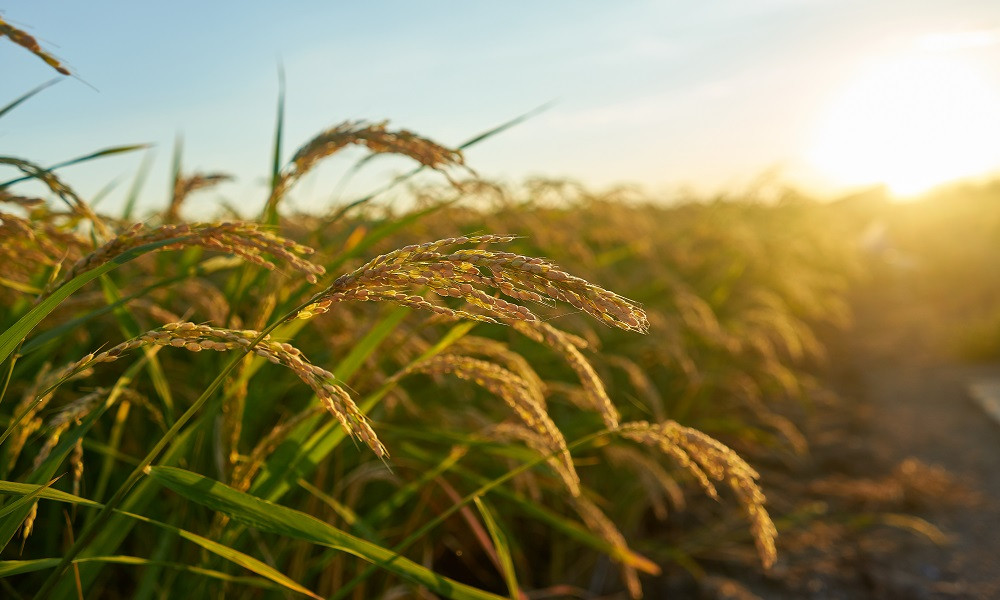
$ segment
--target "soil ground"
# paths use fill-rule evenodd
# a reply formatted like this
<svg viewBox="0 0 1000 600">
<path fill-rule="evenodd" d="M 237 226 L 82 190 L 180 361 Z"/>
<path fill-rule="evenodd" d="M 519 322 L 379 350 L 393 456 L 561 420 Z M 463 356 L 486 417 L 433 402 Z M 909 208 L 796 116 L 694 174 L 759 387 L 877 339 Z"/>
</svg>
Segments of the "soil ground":
<svg viewBox="0 0 1000 600">
<path fill-rule="evenodd" d="M 814 414 L 814 480 L 804 488 L 829 494 L 832 510 L 867 514 L 884 525 L 828 532 L 825 548 L 823 531 L 789 543 L 777 572 L 751 587 L 762 598 L 1000 599 L 1000 427 L 969 397 L 968 386 L 977 379 L 1000 379 L 1000 364 L 963 364 L 952 358 L 950 324 L 927 303 L 918 301 L 903 282 L 884 278 L 870 283 L 854 297 L 854 326 L 827 338 L 831 359 L 826 379 L 840 397 Z"/>
<path fill-rule="evenodd" d="M 780 528 L 778 564 L 768 573 L 737 567 L 724 559 L 708 566 L 712 576 L 682 583 L 674 572 L 664 588 L 647 590 L 648 597 L 741 600 L 867 600 L 1000 599 L 1000 425 L 969 397 L 969 384 L 984 379 L 1000 379 L 1000 362 L 970 365 L 953 358 L 955 316 L 949 318 L 914 292 L 914 283 L 885 272 L 855 291 L 852 302 L 854 324 L 845 330 L 828 331 L 820 335 L 830 354 L 821 382 L 835 393 L 817 400 L 810 413 L 799 419 L 810 443 L 810 453 L 800 464 L 754 464 L 761 467 L 761 482 Z M 789 524 L 809 506 L 816 513 Z"/>
</svg>

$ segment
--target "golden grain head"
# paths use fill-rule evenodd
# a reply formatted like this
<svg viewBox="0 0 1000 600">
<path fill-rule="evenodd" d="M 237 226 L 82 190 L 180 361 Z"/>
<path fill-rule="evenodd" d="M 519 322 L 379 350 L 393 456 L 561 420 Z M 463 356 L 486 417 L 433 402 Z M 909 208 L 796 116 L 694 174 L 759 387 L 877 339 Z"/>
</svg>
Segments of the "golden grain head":
<svg viewBox="0 0 1000 600">
<path fill-rule="evenodd" d="M 299 316 L 306 318 L 328 311 L 333 303 L 349 300 L 376 301 L 393 301 L 447 315 L 465 317 L 489 322 L 510 321 L 536 322 L 540 320 L 527 306 L 506 300 L 503 296 L 522 302 L 549 303 L 556 301 L 566 302 L 609 325 L 643 333 L 649 328 L 646 315 L 635 303 L 580 278 L 565 273 L 544 259 L 528 257 L 512 253 L 474 248 L 455 249 L 456 246 L 493 244 L 513 241 L 514 235 L 483 235 L 450 238 L 405 247 L 377 257 L 354 271 L 340 277 Z M 418 295 L 406 293 L 413 288 L 427 288 L 441 298 L 463 299 L 470 310 L 457 310 L 435 304 Z"/>
<path fill-rule="evenodd" d="M 41 59 L 47 64 L 58 72 L 63 75 L 72 75 L 71 71 L 67 68 L 57 59 L 42 48 L 34 37 L 19 29 L 0 19 L 0 37 L 6 36 L 16 44 L 26 49 Z"/>
<path fill-rule="evenodd" d="M 618 431 L 623 437 L 657 449 L 670 457 L 693 476 L 711 497 L 719 498 L 713 482 L 726 482 L 740 503 L 748 520 L 762 565 L 769 569 L 777 559 L 775 541 L 777 531 L 764 506 L 765 498 L 756 481 L 759 477 L 758 473 L 733 451 L 713 438 L 697 430 L 683 426 L 673 421 L 654 424 L 640 421 L 623 424 Z"/>
<path fill-rule="evenodd" d="M 531 390 L 530 385 L 514 373 L 492 362 L 458 355 L 444 354 L 420 361 L 407 368 L 398 377 L 413 373 L 449 374 L 474 383 L 503 400 L 536 436 L 535 440 L 543 440 L 549 453 L 556 454 L 549 461 L 558 463 L 554 468 L 564 479 L 571 494 L 576 496 L 580 493 L 578 476 L 572 461 L 565 438 L 547 412 L 545 407 Z"/>
</svg>

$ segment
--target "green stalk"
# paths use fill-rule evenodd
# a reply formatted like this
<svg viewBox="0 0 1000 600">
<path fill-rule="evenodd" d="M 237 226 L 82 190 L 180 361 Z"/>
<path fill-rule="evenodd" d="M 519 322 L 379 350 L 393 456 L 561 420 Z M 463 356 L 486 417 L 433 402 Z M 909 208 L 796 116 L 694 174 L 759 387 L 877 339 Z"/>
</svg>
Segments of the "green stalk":
<svg viewBox="0 0 1000 600">
<path fill-rule="evenodd" d="M 80 535 L 72 546 L 65 554 L 34 597 L 39 600 L 47 598 L 59 579 L 79 553 L 90 544 L 118 506 L 125 500 L 128 494 L 167 445 L 206 403 L 222 384 L 230 372 L 271 332 L 282 324 L 292 319 L 304 308 L 318 299 L 326 290 L 318 293 L 264 329 L 255 339 L 227 364 L 198 398 L 160 439 L 93 519 L 89 521 Z"/>
<path fill-rule="evenodd" d="M 483 485 L 476 490 L 467 495 L 414 532 L 391 550 L 398 556 L 411 545 L 463 507 L 497 487 L 515 477 L 547 461 L 557 453 L 551 453 L 526 463 Z M 369 565 L 365 570 L 356 576 L 331 596 L 331 600 L 339 600 L 343 598 L 355 587 L 366 579 L 378 568 L 384 565 Z M 603 436 L 614 434 L 612 430 L 604 429 L 581 438 L 568 445 L 569 450 L 583 446 Z"/>
</svg>

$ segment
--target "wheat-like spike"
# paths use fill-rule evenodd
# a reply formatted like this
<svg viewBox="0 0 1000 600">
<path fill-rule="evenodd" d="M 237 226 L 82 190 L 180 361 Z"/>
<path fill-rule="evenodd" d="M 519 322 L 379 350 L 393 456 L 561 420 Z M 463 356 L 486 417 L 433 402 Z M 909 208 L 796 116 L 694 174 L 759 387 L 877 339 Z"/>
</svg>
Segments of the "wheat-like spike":
<svg viewBox="0 0 1000 600">
<path fill-rule="evenodd" d="M 273 341 L 269 336 L 265 336 L 251 351 L 257 355 L 288 368 L 314 391 L 323 404 L 344 428 L 347 433 L 361 439 L 380 458 L 388 456 L 386 449 L 378 439 L 367 418 L 360 410 L 346 391 L 332 382 L 336 377 L 330 372 L 309 362 L 299 350 L 287 343 Z M 69 366 L 74 371 L 84 369 L 97 364 L 116 361 L 122 354 L 147 345 L 171 346 L 197 352 L 204 350 L 223 351 L 247 348 L 260 333 L 253 330 L 232 330 L 185 322 L 181 323 L 169 323 L 156 330 L 152 330 L 97 354 L 90 354 Z"/>
<path fill-rule="evenodd" d="M 587 343 L 580 338 L 562 331 L 544 322 L 515 322 L 509 323 L 516 329 L 531 339 L 545 344 L 561 353 L 566 361 L 577 375 L 594 408 L 600 413 L 606 427 L 610 430 L 616 429 L 619 424 L 620 415 L 607 393 L 596 371 L 574 343 L 578 341 Z"/>
<path fill-rule="evenodd" d="M 33 530 L 35 521 L 37 517 L 38 505 L 37 501 L 32 504 L 31 508 L 22 525 L 22 538 L 27 539 L 31 534 Z"/>
<path fill-rule="evenodd" d="M 719 498 L 710 480 L 727 483 L 737 497 L 751 525 L 751 529 L 761 562 L 765 568 L 770 568 L 776 560 L 775 540 L 777 531 L 764 507 L 765 497 L 756 482 L 760 475 L 732 450 L 713 438 L 697 430 L 682 426 L 672 420 L 657 424 L 640 421 L 623 424 L 618 431 L 624 437 L 658 449 L 678 461 L 681 466 L 691 472 L 713 498 Z"/>
<path fill-rule="evenodd" d="M 83 452 L 83 438 L 81 437 L 75 443 L 70 456 L 70 463 L 72 471 L 72 493 L 79 496 L 81 483 L 84 471 Z"/>
<path fill-rule="evenodd" d="M 495 363 L 458 355 L 438 355 L 412 365 L 395 377 L 420 372 L 430 374 L 450 374 L 475 383 L 506 402 L 524 424 L 544 440 L 549 453 L 557 453 L 549 460 L 560 462 L 554 469 L 561 474 L 568 474 L 567 486 L 573 496 L 579 494 L 579 482 L 565 438 L 546 411 L 544 406 L 538 402 L 522 378 Z"/>
</svg>

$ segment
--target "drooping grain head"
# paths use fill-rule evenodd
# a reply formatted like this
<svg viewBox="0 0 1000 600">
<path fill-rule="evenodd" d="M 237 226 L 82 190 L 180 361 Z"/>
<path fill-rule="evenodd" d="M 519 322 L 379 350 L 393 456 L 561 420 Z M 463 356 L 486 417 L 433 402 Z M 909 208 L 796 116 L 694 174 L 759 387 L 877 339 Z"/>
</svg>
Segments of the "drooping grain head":
<svg viewBox="0 0 1000 600">
<path fill-rule="evenodd" d="M 531 389 L 529 384 L 514 373 L 494 363 L 464 356 L 444 354 L 415 363 L 399 374 L 397 378 L 413 373 L 448 374 L 473 382 L 505 402 L 532 433 L 531 443 L 544 444 L 546 450 L 545 454 L 556 454 L 549 460 L 553 468 L 563 479 L 570 493 L 575 496 L 580 493 L 578 476 L 573 465 L 565 438 Z"/>
<path fill-rule="evenodd" d="M 37 56 L 62 75 L 72 75 L 71 71 L 63 65 L 60 61 L 44 50 L 41 47 L 34 37 L 19 29 L 0 19 L 0 37 L 6 36 L 17 45 L 21 46 Z"/>
<path fill-rule="evenodd" d="M 514 320 L 536 322 L 540 319 L 526 306 L 505 300 L 501 295 L 523 302 L 550 303 L 554 301 L 566 302 L 613 327 L 640 332 L 649 329 L 645 313 L 633 302 L 591 283 L 563 272 L 547 261 L 511 253 L 474 248 L 455 249 L 454 246 L 511 242 L 515 237 L 503 234 L 451 238 L 405 247 L 377 257 L 356 270 L 339 278 L 299 315 L 304 319 L 328 311 L 333 303 L 349 300 L 390 301 L 447 315 L 474 319 L 493 323 Z M 425 286 L 438 296 L 460 298 L 466 302 L 470 310 L 453 309 L 435 304 L 422 297 L 405 291 Z"/>
<path fill-rule="evenodd" d="M 620 436 L 657 449 L 673 459 L 683 468 L 693 475 L 710 497 L 719 498 L 713 482 L 726 482 L 737 497 L 750 523 L 753 536 L 762 565 L 769 569 L 776 560 L 775 540 L 777 531 L 764 506 L 765 498 L 756 481 L 759 477 L 758 473 L 733 451 L 713 438 L 695 429 L 684 427 L 673 421 L 666 421 L 658 425 L 640 421 L 623 424 L 619 430 Z"/>
<path fill-rule="evenodd" d="M 355 436 L 367 445 L 379 457 L 387 457 L 387 451 L 378 439 L 367 418 L 360 410 L 346 391 L 334 382 L 336 378 L 331 372 L 309 362 L 299 350 L 287 343 L 273 341 L 268 335 L 250 350 L 255 354 L 289 369 L 302 381 L 311 388 L 326 408 L 338 421 L 348 434 Z M 88 355 L 67 368 L 72 372 L 78 372 L 98 364 L 116 361 L 124 354 L 144 346 L 154 345 L 181 348 L 191 352 L 206 350 L 220 351 L 241 350 L 249 348 L 260 333 L 253 330 L 231 330 L 186 322 L 182 323 L 170 323 L 101 352 Z"/>
<path fill-rule="evenodd" d="M 96 250 L 77 261 L 69 270 L 59 283 L 67 281 L 86 271 L 96 268 L 129 251 L 144 245 L 174 240 L 158 249 L 162 251 L 194 246 L 233 255 L 268 270 L 275 270 L 275 264 L 265 259 L 263 255 L 270 255 L 283 261 L 292 268 L 304 274 L 308 281 L 315 282 L 325 271 L 323 267 L 308 261 L 302 257 L 313 253 L 312 249 L 269 232 L 251 223 L 198 223 L 174 225 L 170 224 L 148 230 L 141 224 L 134 225 Z M 52 285 L 49 291 L 58 286 Z"/>
</svg>

